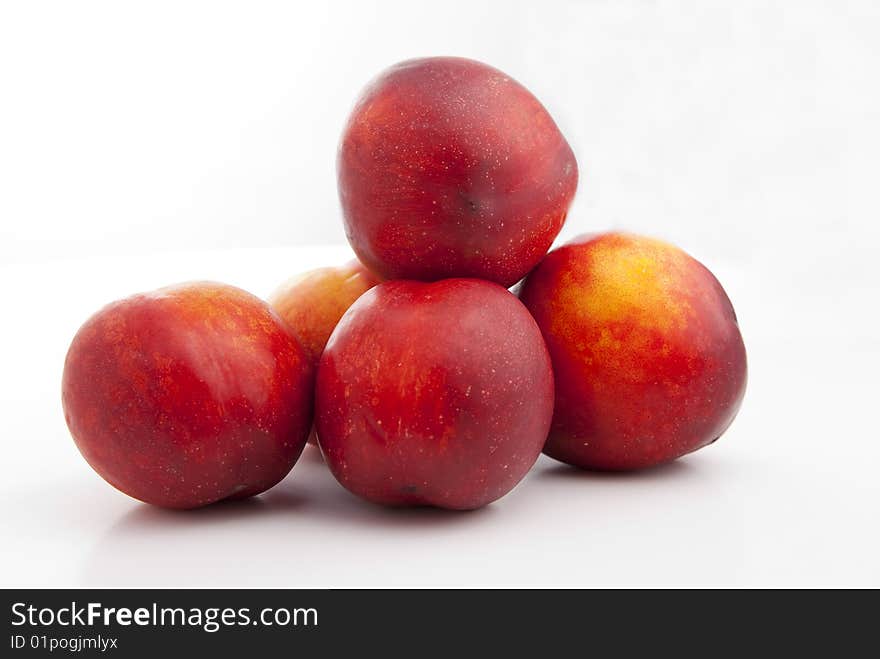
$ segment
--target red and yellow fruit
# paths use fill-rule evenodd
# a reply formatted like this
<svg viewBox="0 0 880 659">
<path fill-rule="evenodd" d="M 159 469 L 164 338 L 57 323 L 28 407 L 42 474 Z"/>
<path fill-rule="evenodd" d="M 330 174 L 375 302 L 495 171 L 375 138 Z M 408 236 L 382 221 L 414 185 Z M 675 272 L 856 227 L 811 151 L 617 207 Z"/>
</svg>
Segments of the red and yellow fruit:
<svg viewBox="0 0 880 659">
<path fill-rule="evenodd" d="M 139 500 L 168 508 L 194 508 L 225 499 L 239 499 L 258 494 L 278 483 L 290 470 L 303 449 L 312 418 L 313 370 L 296 337 L 263 301 L 239 289 L 215 283 L 191 283 L 134 296 L 108 305 L 89 319 L 76 334 L 67 354 L 63 375 L 62 398 L 66 420 L 79 450 L 92 467 L 113 486 Z"/>
<path fill-rule="evenodd" d="M 316 367 L 329 337 L 344 313 L 362 294 L 380 282 L 356 259 L 341 266 L 320 268 L 306 272 L 292 278 L 280 286 L 268 300 L 273 309 L 289 324 L 305 349 L 309 359 Z"/>
<path fill-rule="evenodd" d="M 620 233 L 581 237 L 550 253 L 525 281 L 519 295 L 540 326 L 552 358 L 556 387 L 555 413 L 545 453 L 561 461 L 586 468 L 608 470 L 636 469 L 664 463 L 696 450 L 716 440 L 731 423 L 740 406 L 746 386 L 746 354 L 734 310 L 719 282 L 704 266 L 678 248 L 656 240 Z"/>
</svg>

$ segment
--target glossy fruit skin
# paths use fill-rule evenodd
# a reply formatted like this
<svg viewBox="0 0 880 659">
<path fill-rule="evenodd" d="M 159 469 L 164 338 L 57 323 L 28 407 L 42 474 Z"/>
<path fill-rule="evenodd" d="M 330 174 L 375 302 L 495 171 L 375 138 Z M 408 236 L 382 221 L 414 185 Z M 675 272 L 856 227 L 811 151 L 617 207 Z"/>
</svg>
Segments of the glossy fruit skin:
<svg viewBox="0 0 880 659">
<path fill-rule="evenodd" d="M 524 477 L 539 455 L 547 434 L 553 410 L 553 385 L 550 361 L 537 325 L 515 296 L 496 284 L 475 279 L 453 279 L 436 282 L 388 281 L 367 292 L 346 312 L 327 344 L 318 369 L 316 411 L 319 444 L 330 470 L 344 487 L 369 501 L 391 505 L 428 505 L 451 509 L 476 509 L 505 495 Z"/>
<path fill-rule="evenodd" d="M 95 471 L 116 488 L 141 501 L 168 508 L 192 509 L 225 499 L 239 499 L 258 494 L 278 483 L 290 470 L 303 449 L 312 418 L 314 372 L 294 334 L 263 301 L 237 288 L 209 282 L 194 282 L 133 296 L 104 307 L 81 327 L 67 352 L 62 383 L 62 402 L 67 423 L 78 449 Z"/>
<path fill-rule="evenodd" d="M 556 385 L 556 403 L 552 427 L 544 452 L 555 459 L 584 468 L 600 470 L 633 470 L 665 463 L 712 443 L 729 427 L 739 408 L 745 392 L 747 376 L 746 353 L 733 307 L 718 281 L 703 265 L 673 245 L 623 232 L 583 236 L 551 252 L 525 281 L 519 295 L 540 326 L 552 358 Z"/>
<path fill-rule="evenodd" d="M 449 277 L 478 277 L 511 287 L 541 260 L 562 227 L 577 186 L 578 170 L 574 154 L 548 112 L 529 91 L 501 71 L 476 61 L 461 58 L 435 57 L 402 62 L 384 71 L 362 92 L 344 130 L 337 157 L 338 186 L 348 239 L 362 263 L 382 277 L 431 281 Z"/>
<path fill-rule="evenodd" d="M 306 352 L 308 359 L 315 369 L 329 337 L 345 311 L 365 292 L 379 283 L 379 279 L 355 259 L 341 266 L 319 268 L 297 275 L 281 285 L 268 300 L 270 305 L 293 330 Z M 316 437 L 313 431 L 309 437 L 309 443 L 316 444 Z"/>
</svg>

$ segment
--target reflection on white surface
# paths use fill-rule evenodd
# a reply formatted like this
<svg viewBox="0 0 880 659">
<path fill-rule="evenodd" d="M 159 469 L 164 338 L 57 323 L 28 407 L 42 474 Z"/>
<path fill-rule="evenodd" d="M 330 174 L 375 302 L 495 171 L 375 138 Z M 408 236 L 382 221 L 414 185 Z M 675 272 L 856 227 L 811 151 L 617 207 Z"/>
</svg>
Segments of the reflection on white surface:
<svg viewBox="0 0 880 659">
<path fill-rule="evenodd" d="M 480 510 L 464 513 L 431 509 L 388 509 L 358 500 L 338 486 L 312 448 L 282 485 L 256 499 L 190 512 L 166 511 L 135 503 L 109 527 L 88 550 L 76 581 L 92 585 L 212 585 L 223 583 L 260 586 L 403 585 L 418 583 L 441 585 L 570 584 L 603 584 L 620 572 L 632 583 L 706 579 L 704 560 L 729 553 L 741 544 L 742 526 L 723 523 L 713 511 L 716 487 L 698 469 L 684 461 L 637 475 L 590 475 L 543 458 L 540 467 L 508 499 Z M 662 519 L 667 533 L 684 530 L 697 514 L 701 522 L 700 543 L 688 547 L 684 536 L 671 547 L 658 548 L 643 534 L 652 519 Z M 689 493 L 698 499 L 688 504 Z"/>
</svg>

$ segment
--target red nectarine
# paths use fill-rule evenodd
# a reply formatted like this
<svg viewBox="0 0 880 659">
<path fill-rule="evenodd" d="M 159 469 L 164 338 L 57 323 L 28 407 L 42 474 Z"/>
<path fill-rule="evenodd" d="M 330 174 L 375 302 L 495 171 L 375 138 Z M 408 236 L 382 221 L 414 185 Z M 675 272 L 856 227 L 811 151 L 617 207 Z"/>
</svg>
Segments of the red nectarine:
<svg viewBox="0 0 880 659">
<path fill-rule="evenodd" d="M 316 397 L 318 440 L 328 466 L 343 486 L 370 501 L 395 505 L 429 505 L 453 509 L 473 509 L 494 501 L 512 489 L 535 463 L 546 438 L 553 409 L 553 384 L 550 360 L 537 325 L 517 298 L 499 285 L 476 279 L 453 279 L 436 282 L 388 281 L 367 292 L 348 310 L 332 334 L 319 364 Z"/>
<path fill-rule="evenodd" d="M 279 482 L 290 470 L 302 451 L 312 419 L 313 370 L 293 333 L 263 301 L 239 289 L 215 283 L 191 283 L 163 289 L 118 301 L 100 310 L 81 327 L 70 346 L 64 366 L 62 396 L 65 417 L 76 444 L 88 463 L 109 483 L 130 496 L 152 504 L 172 508 L 194 508 L 224 499 L 254 496 Z"/>
<path fill-rule="evenodd" d="M 472 60 L 449 56 L 403 61 L 377 76 L 360 96 L 344 130 L 337 158 L 338 186 L 348 239 L 363 264 L 383 277 L 434 281 L 448 277 L 480 277 L 511 287 L 542 259 L 562 226 L 577 186 L 578 170 L 573 152 L 546 109 L 528 90 L 501 71 Z"/>
</svg>

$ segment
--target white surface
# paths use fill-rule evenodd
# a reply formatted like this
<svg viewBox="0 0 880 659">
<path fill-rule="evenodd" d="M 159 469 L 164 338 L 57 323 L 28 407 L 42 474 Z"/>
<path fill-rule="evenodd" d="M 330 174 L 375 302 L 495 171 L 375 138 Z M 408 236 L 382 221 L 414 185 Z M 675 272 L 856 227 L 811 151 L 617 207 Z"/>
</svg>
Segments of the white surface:
<svg viewBox="0 0 880 659">
<path fill-rule="evenodd" d="M 279 586 L 512 585 L 789 585 L 880 586 L 880 444 L 875 420 L 880 366 L 877 173 L 880 169 L 880 5 L 871 2 L 739 3 L 600 2 L 486 3 L 282 3 L 3 3 L 0 12 L 0 409 L 3 476 L 0 485 L 0 585 L 275 585 Z M 674 465 L 625 477 L 579 473 L 544 459 L 513 493 L 484 510 L 468 514 L 386 510 L 363 503 L 340 488 L 313 455 L 306 455 L 282 484 L 254 502 L 182 514 L 154 510 L 118 494 L 90 471 L 70 440 L 60 411 L 60 376 L 65 350 L 78 325 L 104 302 L 186 279 L 219 279 L 264 295 L 296 271 L 345 259 L 332 167 L 339 130 L 358 89 L 377 71 L 401 58 L 452 53 L 484 59 L 524 82 L 546 103 L 577 152 L 582 184 L 563 236 L 618 226 L 667 238 L 687 249 L 718 274 L 737 308 L 749 354 L 750 382 L 741 414 L 720 442 Z M 327 242 L 337 247 L 291 247 Z"/>
</svg>

